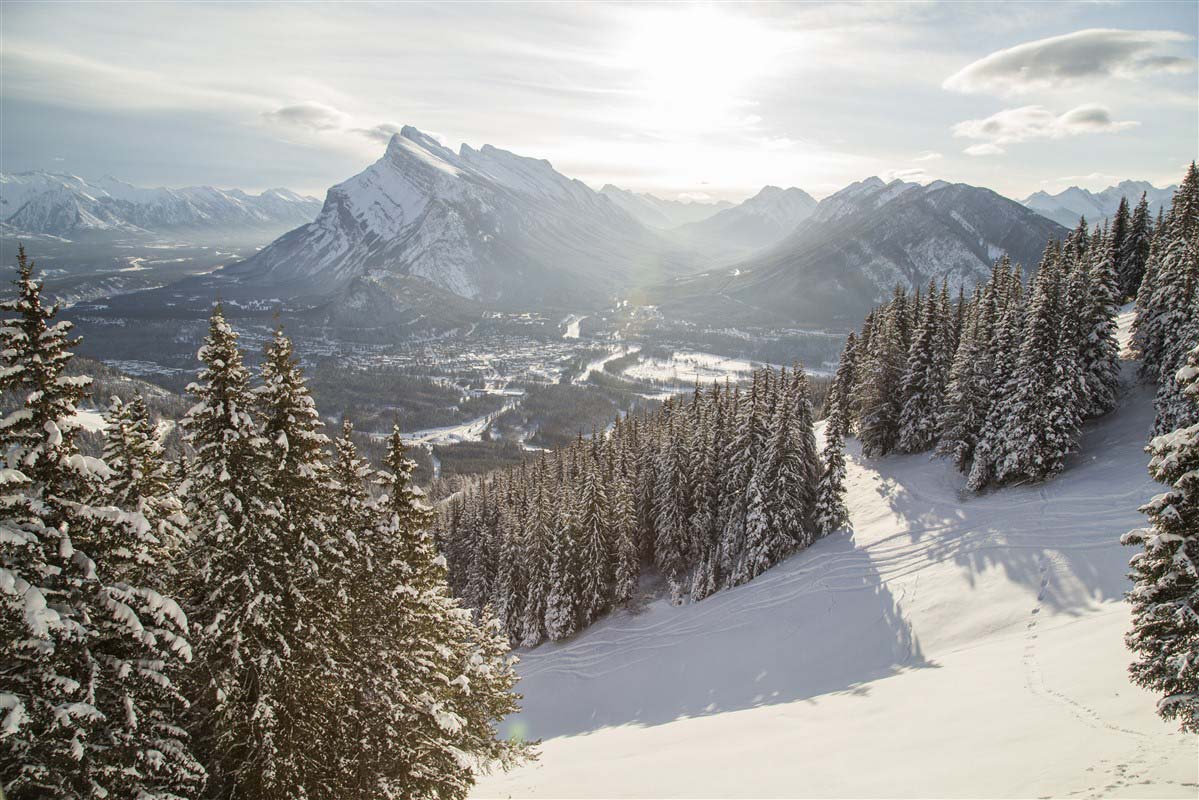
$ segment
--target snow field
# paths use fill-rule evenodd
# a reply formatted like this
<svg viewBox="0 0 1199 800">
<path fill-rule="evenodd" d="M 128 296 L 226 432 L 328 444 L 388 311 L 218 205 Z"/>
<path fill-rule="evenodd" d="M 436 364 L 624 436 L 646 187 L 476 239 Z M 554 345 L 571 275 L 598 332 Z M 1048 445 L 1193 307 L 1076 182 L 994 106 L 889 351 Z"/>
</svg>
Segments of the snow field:
<svg viewBox="0 0 1199 800">
<path fill-rule="evenodd" d="M 1065 474 L 1048 483 L 970 496 L 950 464 L 921 455 L 864 461 L 851 441 L 847 498 L 855 532 L 831 535 L 746 585 L 680 609 L 653 599 L 635 613 L 619 611 L 572 639 L 521 653 L 523 711 L 505 729 L 543 740 L 541 760 L 511 773 L 483 776 L 474 794 L 479 797 L 1185 797 L 1199 796 L 1199 740 L 1156 718 L 1152 696 L 1127 682 L 1124 637 L 1130 614 L 1122 599 L 1131 549 L 1118 544 L 1121 533 L 1144 522 L 1136 507 L 1161 490 L 1146 474 L 1143 444 L 1152 420 L 1152 394 L 1136 387 L 1119 410 L 1089 427 Z"/>
</svg>

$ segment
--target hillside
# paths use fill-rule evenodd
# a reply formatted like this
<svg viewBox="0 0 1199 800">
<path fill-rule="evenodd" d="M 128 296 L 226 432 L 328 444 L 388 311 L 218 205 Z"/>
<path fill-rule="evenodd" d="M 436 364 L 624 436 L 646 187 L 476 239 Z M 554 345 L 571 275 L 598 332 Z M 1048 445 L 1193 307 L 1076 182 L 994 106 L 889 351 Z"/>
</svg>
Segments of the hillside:
<svg viewBox="0 0 1199 800">
<path fill-rule="evenodd" d="M 962 286 L 968 292 L 989 274 L 993 261 L 1005 252 L 1031 272 L 1038 262 L 1048 239 L 1065 235 L 1065 228 L 988 189 L 939 181 L 925 186 L 896 180 L 888 183 L 872 176 L 823 199 L 792 233 L 774 245 L 728 268 L 663 284 L 649 295 L 668 314 L 688 319 L 702 319 L 715 314 L 735 324 L 760 324 L 764 321 L 834 326 L 857 322 L 898 284 L 909 290 L 926 285 L 930 279 L 947 280 L 953 294 Z"/>
<path fill-rule="evenodd" d="M 1050 796 L 1194 797 L 1199 787 L 1195 736 L 1183 736 L 1155 716 L 1153 697 L 1128 683 L 1123 641 L 1130 613 L 1122 600 L 1129 549 L 1118 544 L 1121 533 L 1144 523 L 1136 507 L 1160 490 L 1145 474 L 1144 437 L 1152 421 L 1152 394 L 1132 387 L 1119 410 L 1086 430 L 1080 452 L 1060 479 L 971 497 L 950 464 L 921 455 L 865 461 L 851 442 L 848 500 L 855 532 L 831 535 L 749 584 L 679 609 L 652 599 L 637 613 L 618 612 L 570 641 L 521 653 L 523 710 L 508 729 L 545 740 L 540 761 L 510 774 L 485 777 L 474 792 L 477 797 L 784 796 Z"/>
</svg>

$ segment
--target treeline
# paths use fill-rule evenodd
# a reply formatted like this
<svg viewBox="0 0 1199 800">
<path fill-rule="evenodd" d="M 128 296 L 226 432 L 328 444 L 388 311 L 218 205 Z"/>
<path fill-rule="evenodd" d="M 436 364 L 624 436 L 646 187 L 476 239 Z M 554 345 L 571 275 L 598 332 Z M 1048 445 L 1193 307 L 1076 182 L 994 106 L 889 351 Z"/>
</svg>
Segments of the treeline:
<svg viewBox="0 0 1199 800">
<path fill-rule="evenodd" d="M 516 708 L 515 678 L 505 636 L 486 614 L 476 623 L 447 590 L 445 563 L 437 554 L 398 431 L 393 434 L 381 470 L 359 458 L 348 423 L 334 443 L 326 437 L 288 339 L 279 332 L 267 346 L 258 386 L 253 386 L 235 335 L 217 307 L 199 356 L 205 365 L 191 391 L 195 404 L 183 419 L 185 458 L 170 461 L 144 401 L 112 402 L 103 458 L 82 455 L 77 444 L 79 407 L 90 380 L 67 372 L 73 349 L 69 322 L 56 321 L 22 249 L 15 295 L 0 304 L 0 393 L 19 400 L 0 421 L 4 466 L 0 471 L 0 787 L 8 798 L 199 798 L 464 798 L 482 761 L 509 765 L 528 754 L 527 744 L 496 739 L 495 722 Z"/>
<path fill-rule="evenodd" d="M 1163 719 L 1178 721 L 1181 731 L 1199 733 L 1199 172 L 1193 162 L 1173 200 L 1172 207 L 1157 226 L 1142 282 L 1137 293 L 1137 311 L 1133 331 L 1133 345 L 1141 357 L 1141 378 L 1156 385 L 1154 438 L 1149 443 L 1149 474 L 1166 486 L 1139 510 L 1147 516 L 1148 526 L 1125 534 L 1123 543 L 1141 548 L 1130 562 L 1133 587 L 1127 594 L 1134 620 L 1125 641 L 1136 657 L 1129 669 L 1132 681 L 1158 695 L 1156 710 Z"/>
<path fill-rule="evenodd" d="M 510 641 L 528 646 L 569 637 L 612 609 L 633 600 L 643 571 L 651 571 L 667 579 L 674 602 L 699 601 L 719 590 L 744 583 L 848 521 L 843 500 L 844 465 L 840 422 L 830 422 L 822 457 L 815 435 L 808 382 L 803 370 L 758 370 L 745 390 L 716 384 L 685 399 L 670 399 L 656 410 L 616 419 L 608 431 L 575 442 L 532 463 L 495 474 L 444 503 L 437 535 L 448 560 L 450 585 L 468 607 L 492 610 Z"/>
<path fill-rule="evenodd" d="M 1145 236 L 1146 205 L 1143 200 L 1131 225 L 1125 203 L 1111 226 L 1090 229 L 1085 220 L 1062 242 L 1051 240 L 1026 290 L 1020 268 L 1005 257 L 996 262 L 989 280 L 967 299 L 961 294 L 951 302 L 946 285 L 910 295 L 898 289 L 891 300 L 868 315 L 859 334 L 848 339 L 838 375 L 845 415 L 859 435 L 866 456 L 933 451 L 952 460 L 967 477 L 967 487 L 976 491 L 1001 484 L 1044 481 L 1062 470 L 1067 455 L 1076 450 L 1081 424 L 1116 407 L 1120 378 L 1116 318 L 1122 299 L 1135 292 L 1149 254 L 1139 244 Z"/>
</svg>

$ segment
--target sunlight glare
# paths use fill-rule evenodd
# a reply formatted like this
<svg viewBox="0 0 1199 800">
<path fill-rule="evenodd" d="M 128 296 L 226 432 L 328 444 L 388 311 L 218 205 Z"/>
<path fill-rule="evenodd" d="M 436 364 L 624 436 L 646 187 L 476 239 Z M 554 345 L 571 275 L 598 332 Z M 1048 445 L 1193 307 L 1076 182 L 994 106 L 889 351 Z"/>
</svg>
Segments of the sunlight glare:
<svg viewBox="0 0 1199 800">
<path fill-rule="evenodd" d="M 624 64 L 638 72 L 636 87 L 645 103 L 643 124 L 654 130 L 674 130 L 700 126 L 741 127 L 754 124 L 752 92 L 755 82 L 767 74 L 781 48 L 781 35 L 747 17 L 734 15 L 720 7 L 706 5 L 652 9 L 636 15 L 623 55 Z"/>
</svg>

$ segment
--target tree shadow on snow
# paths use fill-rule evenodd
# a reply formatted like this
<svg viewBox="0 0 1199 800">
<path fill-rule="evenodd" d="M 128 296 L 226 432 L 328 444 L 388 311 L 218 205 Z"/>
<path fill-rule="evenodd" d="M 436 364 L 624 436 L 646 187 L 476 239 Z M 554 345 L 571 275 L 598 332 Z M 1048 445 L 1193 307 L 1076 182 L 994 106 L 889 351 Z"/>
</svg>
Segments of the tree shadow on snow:
<svg viewBox="0 0 1199 800">
<path fill-rule="evenodd" d="M 1126 576 L 1133 551 L 1118 542 L 1124 532 L 1145 523 L 1137 508 L 1162 489 L 1145 472 L 1144 442 L 1152 417 L 1151 396 L 1142 388 L 1133 388 L 1118 411 L 1084 427 L 1079 452 L 1069 458 L 1064 472 L 1043 484 L 1011 486 L 974 495 L 964 488 L 964 478 L 945 460 L 922 454 L 862 460 L 857 442 L 849 443 L 850 457 L 879 473 L 878 492 L 895 514 L 907 521 L 907 530 L 900 534 L 921 549 L 926 563 L 950 559 L 964 569 L 971 584 L 981 573 L 1000 568 L 1008 579 L 1025 586 L 1053 611 L 1078 614 L 1097 603 L 1120 600 L 1129 586 Z"/>
<path fill-rule="evenodd" d="M 865 684 L 907 669 L 936 666 L 927 662 L 898 599 L 887 588 L 868 554 L 854 545 L 852 534 L 840 533 L 828 537 L 749 583 L 681 608 L 659 600 L 633 615 L 619 610 L 570 641 L 546 644 L 522 654 L 520 691 L 525 695 L 522 713 L 506 722 L 505 728 L 528 737 L 551 738 L 625 724 L 657 725 L 685 717 L 695 717 L 801 700 L 817 702 L 822 694 L 869 692 Z"/>
</svg>

